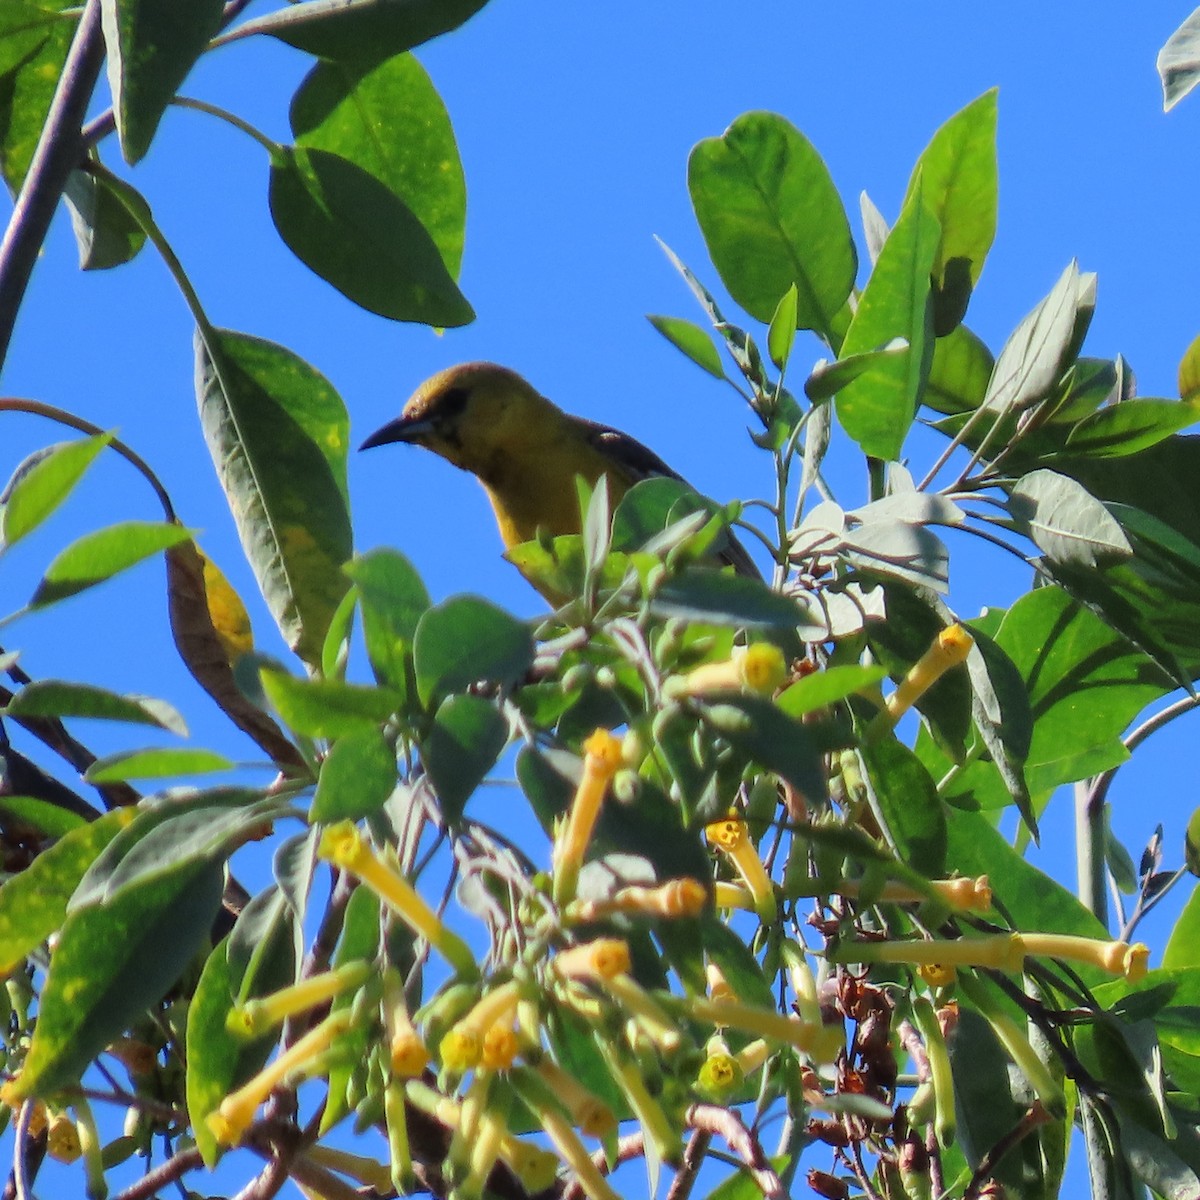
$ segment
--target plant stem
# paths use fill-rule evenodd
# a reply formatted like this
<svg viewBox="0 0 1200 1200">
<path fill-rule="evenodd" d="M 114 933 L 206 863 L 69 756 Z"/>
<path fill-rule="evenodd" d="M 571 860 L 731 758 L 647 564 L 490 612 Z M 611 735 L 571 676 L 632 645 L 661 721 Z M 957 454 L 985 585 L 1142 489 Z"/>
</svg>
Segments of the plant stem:
<svg viewBox="0 0 1200 1200">
<path fill-rule="evenodd" d="M 80 19 L 27 174 L 23 182 L 0 247 L 0 368 L 5 360 L 18 313 L 34 267 L 71 171 L 77 166 L 83 144 L 81 126 L 105 57 L 100 18 L 100 0 L 89 0 Z"/>
<path fill-rule="evenodd" d="M 1074 784 L 1077 870 L 1077 893 L 1080 900 L 1107 929 L 1108 909 L 1105 876 L 1103 801 L 1096 803 L 1088 780 Z"/>
</svg>

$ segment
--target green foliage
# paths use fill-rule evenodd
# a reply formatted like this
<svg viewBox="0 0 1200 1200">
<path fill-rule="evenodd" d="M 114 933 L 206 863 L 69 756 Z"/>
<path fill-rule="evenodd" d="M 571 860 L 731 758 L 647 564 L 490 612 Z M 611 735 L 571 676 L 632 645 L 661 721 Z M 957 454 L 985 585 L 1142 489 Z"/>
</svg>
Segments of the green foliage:
<svg viewBox="0 0 1200 1200">
<path fill-rule="evenodd" d="M 149 243 L 166 263 L 195 320 L 198 421 L 267 610 L 296 662 L 278 663 L 257 650 L 242 601 L 198 549 L 151 469 L 110 435 L 38 402 L 0 401 L 84 434 L 15 463 L 0 502 L 1 550 L 34 537 L 106 449 L 133 463 L 161 503 L 162 520 L 113 520 L 56 552 L 16 622 L 162 552 L 180 656 L 230 721 L 272 759 L 272 783 L 246 783 L 231 754 L 168 743 L 91 755 L 62 723 L 84 717 L 187 736 L 183 716 L 167 703 L 82 682 L 28 678 L 5 652 L 0 957 L 8 973 L 5 1114 L 27 1099 L 76 1109 L 114 1079 L 102 1056 L 146 1051 L 119 1097 L 160 1124 L 167 1168 L 194 1185 L 190 1140 L 208 1168 L 242 1140 L 316 1195 L 424 1184 L 440 1195 L 608 1193 L 575 1132 L 594 1134 L 613 1161 L 619 1121 L 638 1125 L 650 1178 L 680 1167 L 685 1134 L 722 1132 L 751 1170 L 727 1175 L 713 1195 L 785 1194 L 803 1165 L 814 1188 L 840 1185 L 813 1147 L 826 1139 L 879 1196 L 977 1197 L 991 1181 L 1025 1198 L 1055 1197 L 1076 1125 L 1097 1194 L 1192 1196 L 1200 1189 L 1200 920 L 1194 895 L 1169 936 L 1160 971 L 1132 939 L 1146 913 L 1197 864 L 1196 829 L 1159 831 L 1136 865 L 1107 824 L 1106 789 L 1146 735 L 1194 705 L 1200 665 L 1200 528 L 1193 347 L 1181 367 L 1181 400 L 1139 398 L 1126 362 L 1083 356 L 1096 282 L 1071 263 L 995 354 L 964 322 L 996 231 L 996 93 L 990 90 L 948 119 L 918 158 L 893 225 L 864 196 L 862 250 L 819 151 L 781 115 L 749 112 L 691 152 L 688 189 L 716 274 L 749 320 L 728 319 L 701 278 L 669 253 L 713 330 L 675 315 L 649 318 L 670 345 L 746 399 L 766 482 L 754 504 L 704 502 L 676 478 L 648 478 L 621 495 L 581 484 L 577 531 L 512 548 L 508 556 L 556 607 L 531 624 L 470 593 L 434 604 L 414 565 L 397 549 L 354 555 L 346 465 L 350 418 L 332 383 L 285 347 L 213 325 L 144 195 L 105 165 L 102 120 L 64 178 L 84 270 L 119 267 Z M 463 170 L 448 113 L 412 49 L 473 16 L 479 0 L 306 0 L 239 23 L 235 5 L 104 0 L 101 25 L 121 157 L 140 161 L 194 63 L 216 46 L 264 34 L 318 58 L 291 100 L 292 145 L 277 145 L 228 112 L 186 102 L 250 134 L 270 157 L 269 206 L 281 239 L 316 273 L 368 312 L 447 329 L 474 317 L 457 281 L 466 228 Z M 74 9 L 1 0 L 0 168 L 19 187 L 80 19 Z M 1005 608 L 958 620 L 945 527 L 1025 561 L 1038 585 Z M 1024 856 L 1064 784 L 1079 793 L 1081 899 Z M 1172 39 L 1160 64 L 1171 103 L 1196 82 L 1194 20 Z M 386 1134 L 389 1162 L 328 1158 L 349 1119 Z M 839 497 L 823 469 L 832 445 L 863 458 L 869 494 Z M 722 569 L 735 527 L 751 525 L 771 581 Z M 73 770 L 70 787 L 20 753 L 10 735 L 60 754 Z M 109 1138 L 100 1155 L 111 1169 L 132 1152 L 132 1134 Z M 262 859 L 252 897 L 232 877 L 252 854 Z M 1130 735 L 1138 714 L 1180 688 L 1186 694 Z M 1109 937 L 1107 879 L 1120 896 L 1120 939 Z M 117 811 L 105 814 L 72 790 L 80 778 Z M 212 786 L 168 787 L 182 776 L 218 775 Z M 772 1158 L 762 1140 L 777 1123 L 786 1131 Z M 945 437 L 932 460 L 920 424 Z M 165 781 L 141 797 L 129 780 Z"/>
</svg>

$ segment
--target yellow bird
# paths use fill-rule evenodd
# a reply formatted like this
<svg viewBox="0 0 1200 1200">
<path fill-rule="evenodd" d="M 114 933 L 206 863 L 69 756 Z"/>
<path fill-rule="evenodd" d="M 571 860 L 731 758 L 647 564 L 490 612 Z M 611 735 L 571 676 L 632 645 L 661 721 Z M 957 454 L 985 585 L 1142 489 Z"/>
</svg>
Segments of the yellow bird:
<svg viewBox="0 0 1200 1200">
<path fill-rule="evenodd" d="M 565 413 L 514 371 L 492 363 L 478 362 L 451 367 L 431 377 L 412 394 L 400 415 L 367 438 L 359 449 L 400 442 L 422 446 L 478 478 L 490 499 L 506 549 L 534 539 L 539 529 L 552 536 L 580 533 L 580 521 L 574 481 L 580 475 L 592 486 L 605 474 L 613 505 L 638 481 L 660 475 L 681 481 L 681 477 L 644 445 L 620 431 Z M 759 575 L 745 548 L 730 535 L 718 557 L 743 575 Z"/>
</svg>

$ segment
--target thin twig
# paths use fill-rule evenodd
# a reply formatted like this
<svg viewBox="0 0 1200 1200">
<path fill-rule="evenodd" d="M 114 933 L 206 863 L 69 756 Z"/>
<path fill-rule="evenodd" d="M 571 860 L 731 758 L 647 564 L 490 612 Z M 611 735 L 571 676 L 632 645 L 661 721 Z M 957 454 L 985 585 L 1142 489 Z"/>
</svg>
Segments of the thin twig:
<svg viewBox="0 0 1200 1200">
<path fill-rule="evenodd" d="M 684 1151 L 683 1160 L 667 1192 L 666 1200 L 687 1200 L 693 1190 L 700 1169 L 705 1159 L 712 1135 L 704 1130 L 695 1129 Z"/>
<path fill-rule="evenodd" d="M 203 1165 L 203 1161 L 200 1152 L 193 1147 L 175 1153 L 170 1159 L 143 1175 L 138 1181 L 122 1191 L 110 1197 L 110 1200 L 149 1200 L 162 1189 L 182 1178 L 186 1173 Z"/>
<path fill-rule="evenodd" d="M 739 1114 L 732 1110 L 711 1104 L 694 1104 L 687 1111 L 685 1122 L 689 1128 L 721 1136 L 739 1157 L 766 1200 L 788 1200 L 788 1193 L 762 1148 L 755 1134 L 745 1124 Z"/>
<path fill-rule="evenodd" d="M 977 1200 L 984 1185 L 988 1182 L 997 1166 L 1006 1154 L 1030 1134 L 1053 1119 L 1039 1101 L 1035 1101 L 1018 1123 L 986 1152 L 963 1193 L 963 1200 Z"/>
<path fill-rule="evenodd" d="M 47 117 L 0 247 L 0 367 L 6 358 L 17 316 L 36 262 L 70 174 L 79 161 L 83 145 L 80 129 L 105 57 L 100 18 L 100 0 L 87 0 L 61 73 Z"/>
</svg>

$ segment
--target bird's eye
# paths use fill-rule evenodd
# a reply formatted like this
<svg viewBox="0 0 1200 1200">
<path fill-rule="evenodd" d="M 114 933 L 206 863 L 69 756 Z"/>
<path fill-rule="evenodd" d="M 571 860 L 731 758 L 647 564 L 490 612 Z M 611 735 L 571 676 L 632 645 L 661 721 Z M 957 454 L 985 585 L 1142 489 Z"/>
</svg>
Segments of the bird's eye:
<svg viewBox="0 0 1200 1200">
<path fill-rule="evenodd" d="M 466 408 L 470 393 L 469 389 L 460 386 L 450 388 L 443 392 L 437 407 L 439 419 L 447 420 L 453 420 L 462 414 Z"/>
</svg>

